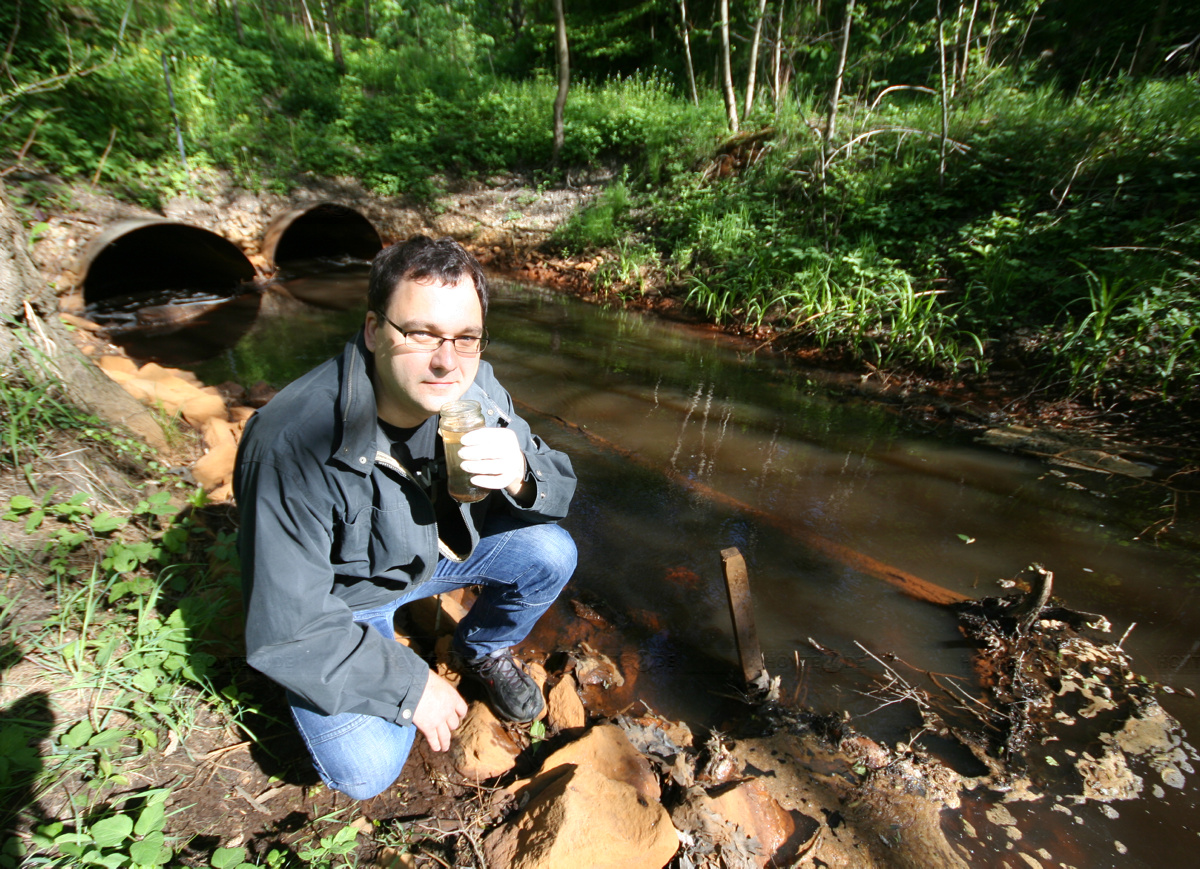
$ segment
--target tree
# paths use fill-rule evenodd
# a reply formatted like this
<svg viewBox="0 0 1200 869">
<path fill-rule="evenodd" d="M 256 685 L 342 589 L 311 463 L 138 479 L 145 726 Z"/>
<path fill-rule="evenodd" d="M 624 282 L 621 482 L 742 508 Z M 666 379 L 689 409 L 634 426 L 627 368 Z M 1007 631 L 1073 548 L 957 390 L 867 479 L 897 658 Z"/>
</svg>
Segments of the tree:
<svg viewBox="0 0 1200 869">
<path fill-rule="evenodd" d="M 681 19 L 681 34 L 685 52 L 685 59 L 691 99 L 694 105 L 698 105 L 699 101 L 693 64 L 687 16 L 686 0 L 679 0 Z"/>
<path fill-rule="evenodd" d="M 833 139 L 835 135 L 838 107 L 842 90 L 852 22 L 856 0 L 847 0 L 841 43 L 834 84 L 831 95 L 825 139 L 826 160 L 828 160 Z"/>
<path fill-rule="evenodd" d="M 736 134 L 739 130 L 737 102 L 733 84 L 729 26 L 729 0 L 720 0 L 721 65 L 723 81 L 723 90 L 728 122 L 731 132 Z"/>
<path fill-rule="evenodd" d="M 162 429 L 147 410 L 75 349 L 57 315 L 57 297 L 42 279 L 29 255 L 28 240 L 23 224 L 11 206 L 4 185 L 0 182 L 0 376 L 7 378 L 20 377 L 23 371 L 40 370 L 57 383 L 66 401 L 111 423 L 126 427 L 157 449 L 166 447 Z M 35 338 L 35 344 L 21 340 L 21 326 Z"/>
<path fill-rule="evenodd" d="M 746 94 L 743 118 L 747 120 L 752 110 L 755 95 L 757 66 L 766 6 L 766 0 L 759 0 L 758 15 L 755 24 L 750 56 Z"/>
<path fill-rule="evenodd" d="M 570 72 L 568 47 L 563 0 L 553 0 L 556 25 L 556 55 L 558 66 L 558 90 L 554 106 L 553 131 L 553 162 L 558 162 L 565 136 L 563 115 L 568 93 Z"/>
</svg>

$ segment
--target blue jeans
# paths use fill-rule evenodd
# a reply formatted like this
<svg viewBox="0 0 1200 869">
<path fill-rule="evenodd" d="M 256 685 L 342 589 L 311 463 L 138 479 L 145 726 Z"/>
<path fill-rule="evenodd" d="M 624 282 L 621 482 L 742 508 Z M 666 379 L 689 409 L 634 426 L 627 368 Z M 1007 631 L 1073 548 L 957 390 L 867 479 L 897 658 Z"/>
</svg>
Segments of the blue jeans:
<svg viewBox="0 0 1200 869">
<path fill-rule="evenodd" d="M 454 648 L 470 660 L 520 643 L 555 599 L 574 571 L 577 555 L 575 545 L 567 532 L 553 524 L 528 525 L 506 516 L 490 519 L 472 556 L 462 563 L 440 559 L 430 579 L 389 604 L 354 613 L 354 621 L 368 625 L 394 641 L 393 615 L 405 603 L 471 585 L 482 585 L 482 592 L 456 630 Z M 316 770 L 326 785 L 357 799 L 368 799 L 383 791 L 399 777 L 418 731 L 412 724 L 402 725 L 374 716 L 352 713 L 324 716 L 289 691 L 288 696 L 294 720 L 312 756 Z"/>
</svg>

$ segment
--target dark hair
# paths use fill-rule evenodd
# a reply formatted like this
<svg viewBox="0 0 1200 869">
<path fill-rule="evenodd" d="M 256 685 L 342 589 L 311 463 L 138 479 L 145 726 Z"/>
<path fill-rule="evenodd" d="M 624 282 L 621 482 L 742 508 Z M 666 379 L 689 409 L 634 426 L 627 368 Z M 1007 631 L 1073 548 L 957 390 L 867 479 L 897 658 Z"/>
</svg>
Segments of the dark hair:
<svg viewBox="0 0 1200 869">
<path fill-rule="evenodd" d="M 480 301 L 483 317 L 486 318 L 488 306 L 488 288 L 486 276 L 477 260 L 452 238 L 444 237 L 434 240 L 424 235 L 417 235 L 404 242 L 397 243 L 385 248 L 376 255 L 372 263 L 368 287 L 368 308 L 383 316 L 394 291 L 403 280 L 431 280 L 442 283 L 459 283 L 465 276 L 472 279 Z"/>
</svg>

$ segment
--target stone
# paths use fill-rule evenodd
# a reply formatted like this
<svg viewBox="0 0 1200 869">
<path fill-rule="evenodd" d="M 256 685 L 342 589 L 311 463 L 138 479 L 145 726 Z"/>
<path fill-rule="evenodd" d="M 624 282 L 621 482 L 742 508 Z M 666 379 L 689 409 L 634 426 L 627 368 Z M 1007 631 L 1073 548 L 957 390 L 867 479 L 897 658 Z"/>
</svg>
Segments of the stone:
<svg viewBox="0 0 1200 869">
<path fill-rule="evenodd" d="M 544 761 L 540 772 L 533 782 L 535 787 L 546 774 L 562 766 L 571 765 L 590 768 L 607 777 L 631 786 L 640 797 L 650 802 L 658 802 L 661 797 L 660 786 L 648 760 L 637 751 L 622 730 L 617 725 L 607 724 L 594 727 L 583 737 L 564 746 L 552 754 Z"/>
<path fill-rule="evenodd" d="M 226 443 L 221 443 L 211 448 L 206 454 L 196 461 L 192 468 L 192 474 L 196 481 L 207 491 L 214 490 L 222 484 L 231 481 L 234 469 L 237 449 L 237 443 L 231 439 Z"/>
<path fill-rule="evenodd" d="M 760 783 L 752 779 L 723 790 L 718 795 L 709 795 L 711 807 L 715 813 L 729 823 L 737 826 L 743 834 L 756 840 L 762 855 L 759 864 L 764 866 L 774 857 L 795 831 L 795 824 L 789 815 Z"/>
<path fill-rule="evenodd" d="M 99 367 L 111 376 L 114 374 L 124 374 L 132 376 L 138 373 L 137 365 L 129 357 L 109 355 L 100 357 L 96 360 Z"/>
<path fill-rule="evenodd" d="M 547 702 L 547 718 L 549 726 L 556 731 L 580 729 L 586 726 L 586 712 L 576 689 L 576 684 L 571 674 L 567 674 L 550 690 Z"/>
<path fill-rule="evenodd" d="M 201 429 L 203 444 L 211 450 L 219 446 L 232 445 L 236 447 L 238 438 L 234 424 L 218 417 L 213 417 L 206 421 Z"/>
<path fill-rule="evenodd" d="M 250 387 L 248 394 L 244 403 L 253 408 L 260 408 L 266 405 L 269 401 L 278 391 L 263 381 L 258 381 Z"/>
<path fill-rule="evenodd" d="M 509 771 L 514 767 L 521 748 L 513 739 L 485 702 L 476 701 L 470 704 L 466 716 L 454 734 L 450 749 L 451 761 L 456 771 L 465 778 L 478 782 L 494 778 Z"/>
<path fill-rule="evenodd" d="M 533 797 L 523 812 L 488 835 L 483 846 L 488 865 L 522 869 L 660 869 L 669 863 L 679 847 L 678 835 L 665 809 L 656 801 L 647 800 L 630 784 L 610 778 L 587 766 L 566 766 L 551 775 L 551 782 Z"/>
<path fill-rule="evenodd" d="M 230 408 L 229 415 L 231 422 L 245 423 L 252 417 L 255 412 L 255 408 L 241 405 Z"/>
<path fill-rule="evenodd" d="M 580 643 L 575 666 L 575 675 L 580 685 L 602 685 L 607 688 L 613 686 L 623 686 L 626 681 L 610 658 L 594 649 L 586 643 Z"/>
<path fill-rule="evenodd" d="M 180 380 L 198 389 L 203 388 L 204 384 L 194 373 L 184 370 L 164 367 L 156 363 L 151 362 L 142 365 L 137 374 L 144 379 L 163 381 L 170 379 Z"/>
</svg>

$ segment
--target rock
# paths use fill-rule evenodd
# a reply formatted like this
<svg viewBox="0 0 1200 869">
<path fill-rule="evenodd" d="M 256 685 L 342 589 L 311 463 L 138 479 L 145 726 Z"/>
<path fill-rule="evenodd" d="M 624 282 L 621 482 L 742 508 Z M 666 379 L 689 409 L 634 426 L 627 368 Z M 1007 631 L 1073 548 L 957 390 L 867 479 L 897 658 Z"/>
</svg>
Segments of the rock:
<svg viewBox="0 0 1200 869">
<path fill-rule="evenodd" d="M 265 405 L 278 391 L 263 381 L 259 381 L 251 386 L 248 394 L 245 400 L 246 405 L 255 408 L 259 408 Z"/>
<path fill-rule="evenodd" d="M 165 381 L 172 378 L 182 381 L 198 389 L 205 387 L 203 383 L 194 373 L 179 369 L 166 368 L 156 363 L 151 362 L 143 365 L 138 371 L 139 376 L 149 380 Z"/>
<path fill-rule="evenodd" d="M 756 840 L 761 854 L 760 865 L 765 866 L 774 857 L 795 831 L 795 825 L 790 816 L 757 780 L 750 780 L 721 791 L 718 795 L 709 795 L 710 804 L 714 812 L 727 822 L 738 827 L 743 834 Z"/>
<path fill-rule="evenodd" d="M 238 436 L 235 425 L 218 417 L 213 417 L 205 422 L 201 430 L 203 443 L 208 449 L 213 449 L 219 446 L 232 445 L 236 447 Z"/>
<path fill-rule="evenodd" d="M 576 689 L 576 684 L 571 674 L 567 674 L 550 690 L 547 705 L 547 716 L 550 727 L 556 731 L 580 729 L 586 726 L 586 712 Z"/>
<path fill-rule="evenodd" d="M 621 729 L 615 725 L 608 724 L 594 727 L 584 737 L 568 744 L 552 754 L 544 761 L 541 771 L 533 782 L 534 788 L 551 771 L 566 765 L 591 768 L 606 777 L 630 785 L 642 799 L 652 802 L 658 802 L 661 796 L 659 784 L 648 760 L 637 751 Z"/>
<path fill-rule="evenodd" d="M 565 767 L 551 776 L 552 780 L 530 802 L 523 813 L 491 833 L 483 843 L 488 865 L 525 869 L 660 869 L 671 860 L 679 846 L 678 836 L 665 809 L 658 802 L 645 799 L 635 788 L 586 766 Z"/>
<path fill-rule="evenodd" d="M 242 385 L 234 381 L 228 381 L 228 380 L 216 385 L 216 387 L 227 400 L 234 402 L 240 402 L 246 398 L 247 391 Z"/>
<path fill-rule="evenodd" d="M 230 409 L 229 415 L 231 422 L 245 423 L 252 417 L 255 412 L 255 408 L 246 406 L 236 406 Z"/>
<path fill-rule="evenodd" d="M 184 380 L 159 370 L 150 372 L 155 375 L 155 379 L 143 378 L 140 371 L 137 376 L 130 377 L 120 373 L 114 378 L 128 392 L 143 403 L 153 406 L 159 406 L 170 415 L 180 414 L 193 427 L 201 429 L 206 421 L 213 418 L 228 419 L 228 414 L 223 398 L 206 393 Z M 142 369 L 154 364 L 150 363 Z"/>
<path fill-rule="evenodd" d="M 512 769 L 521 748 L 509 735 L 502 724 L 485 703 L 477 701 L 470 704 L 466 717 L 455 732 L 450 751 L 452 764 L 459 774 L 474 781 L 481 781 L 494 778 Z"/>
<path fill-rule="evenodd" d="M 227 419 L 228 415 L 224 400 L 220 397 L 198 392 L 184 399 L 179 406 L 179 412 L 188 423 L 197 429 L 202 428 L 205 422 L 213 418 Z"/>
<path fill-rule="evenodd" d="M 580 685 L 603 685 L 607 687 L 624 685 L 625 679 L 610 658 L 594 649 L 586 643 L 580 643 L 576 657 L 575 676 Z"/>
<path fill-rule="evenodd" d="M 237 449 L 237 443 L 231 437 L 227 443 L 221 443 L 211 448 L 206 454 L 196 461 L 192 469 L 192 474 L 196 481 L 207 491 L 214 490 L 222 484 L 231 481 L 234 469 Z"/>
<path fill-rule="evenodd" d="M 122 374 L 133 376 L 138 373 L 138 366 L 130 359 L 123 356 L 118 356 L 110 355 L 108 356 L 102 356 L 97 359 L 97 365 L 111 377 L 115 374 Z"/>
</svg>

